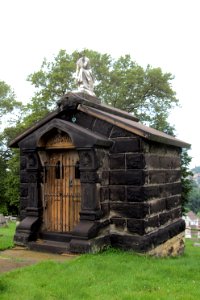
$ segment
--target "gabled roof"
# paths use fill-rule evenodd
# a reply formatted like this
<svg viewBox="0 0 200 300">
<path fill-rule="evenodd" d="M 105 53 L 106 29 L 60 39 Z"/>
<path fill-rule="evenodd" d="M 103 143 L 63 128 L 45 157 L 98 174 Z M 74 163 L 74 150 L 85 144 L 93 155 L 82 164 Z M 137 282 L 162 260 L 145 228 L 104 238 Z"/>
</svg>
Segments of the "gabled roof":
<svg viewBox="0 0 200 300">
<path fill-rule="evenodd" d="M 87 114 L 95 117 L 117 126 L 126 130 L 142 137 L 145 139 L 150 140 L 157 142 L 179 147 L 186 148 L 190 147 L 190 144 L 189 144 L 177 139 L 174 137 L 149 127 L 144 125 L 138 121 L 136 117 L 122 110 L 114 108 L 108 105 L 100 104 L 100 100 L 95 97 L 90 96 L 83 94 L 78 94 L 68 93 L 58 102 L 59 108 L 51 113 L 18 136 L 10 143 L 10 147 L 17 147 L 18 143 L 24 138 L 54 118 L 58 118 L 60 114 L 67 110 L 76 109 Z"/>
<path fill-rule="evenodd" d="M 193 211 L 189 211 L 186 215 L 190 218 L 190 220 L 194 221 L 199 220 L 199 218 Z"/>
</svg>

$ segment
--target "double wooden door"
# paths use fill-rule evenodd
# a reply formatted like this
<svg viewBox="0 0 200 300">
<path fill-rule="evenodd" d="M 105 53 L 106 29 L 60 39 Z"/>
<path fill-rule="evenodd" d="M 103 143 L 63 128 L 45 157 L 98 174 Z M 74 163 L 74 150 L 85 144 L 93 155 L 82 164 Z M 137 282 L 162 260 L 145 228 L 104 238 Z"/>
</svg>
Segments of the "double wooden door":
<svg viewBox="0 0 200 300">
<path fill-rule="evenodd" d="M 79 216 L 81 201 L 80 173 L 79 170 L 79 160 L 77 152 L 74 150 L 70 150 L 63 152 L 57 151 L 53 151 L 48 153 L 48 158 L 44 168 L 44 219 L 45 227 L 47 231 L 56 232 L 68 232 L 72 231 L 75 226 L 79 221 Z"/>
</svg>

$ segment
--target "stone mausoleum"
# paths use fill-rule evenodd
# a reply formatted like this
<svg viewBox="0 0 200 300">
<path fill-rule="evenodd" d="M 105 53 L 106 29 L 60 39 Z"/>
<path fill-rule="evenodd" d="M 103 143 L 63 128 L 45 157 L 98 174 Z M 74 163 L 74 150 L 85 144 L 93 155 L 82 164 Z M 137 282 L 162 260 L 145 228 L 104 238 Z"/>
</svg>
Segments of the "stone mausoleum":
<svg viewBox="0 0 200 300">
<path fill-rule="evenodd" d="M 156 255 L 174 255 L 182 253 L 184 246 L 184 236 L 185 224 L 181 217 L 181 183 L 180 160 L 181 149 L 190 145 L 164 133 L 148 127 L 140 123 L 138 119 L 124 111 L 101 104 L 98 98 L 82 93 L 68 93 L 59 101 L 57 109 L 42 120 L 28 129 L 12 141 L 11 147 L 20 148 L 20 174 L 21 182 L 20 223 L 16 230 L 14 239 L 16 244 L 27 246 L 28 248 L 42 251 L 83 253 L 88 252 L 96 252 L 110 246 Z"/>
</svg>

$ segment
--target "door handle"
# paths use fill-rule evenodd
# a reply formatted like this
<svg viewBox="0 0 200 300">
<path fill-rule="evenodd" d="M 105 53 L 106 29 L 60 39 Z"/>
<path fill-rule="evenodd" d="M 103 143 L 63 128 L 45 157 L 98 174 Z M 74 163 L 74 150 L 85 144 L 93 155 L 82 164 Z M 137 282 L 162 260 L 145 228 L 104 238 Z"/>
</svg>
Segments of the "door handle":
<svg viewBox="0 0 200 300">
<path fill-rule="evenodd" d="M 73 180 L 71 178 L 69 181 L 69 186 L 72 187 L 73 185 Z"/>
</svg>

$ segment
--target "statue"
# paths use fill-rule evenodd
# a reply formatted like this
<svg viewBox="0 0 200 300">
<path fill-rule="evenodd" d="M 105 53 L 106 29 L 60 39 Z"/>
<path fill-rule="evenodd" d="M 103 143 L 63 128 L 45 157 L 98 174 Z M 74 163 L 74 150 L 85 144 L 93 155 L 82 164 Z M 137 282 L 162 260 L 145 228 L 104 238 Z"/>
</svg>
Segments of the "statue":
<svg viewBox="0 0 200 300">
<path fill-rule="evenodd" d="M 85 92 L 93 96 L 95 96 L 95 94 L 93 90 L 94 82 L 94 77 L 93 77 L 89 58 L 86 57 L 84 53 L 80 53 L 80 57 L 77 62 L 76 75 L 76 81 L 78 85 L 78 91 L 81 92 Z"/>
</svg>

